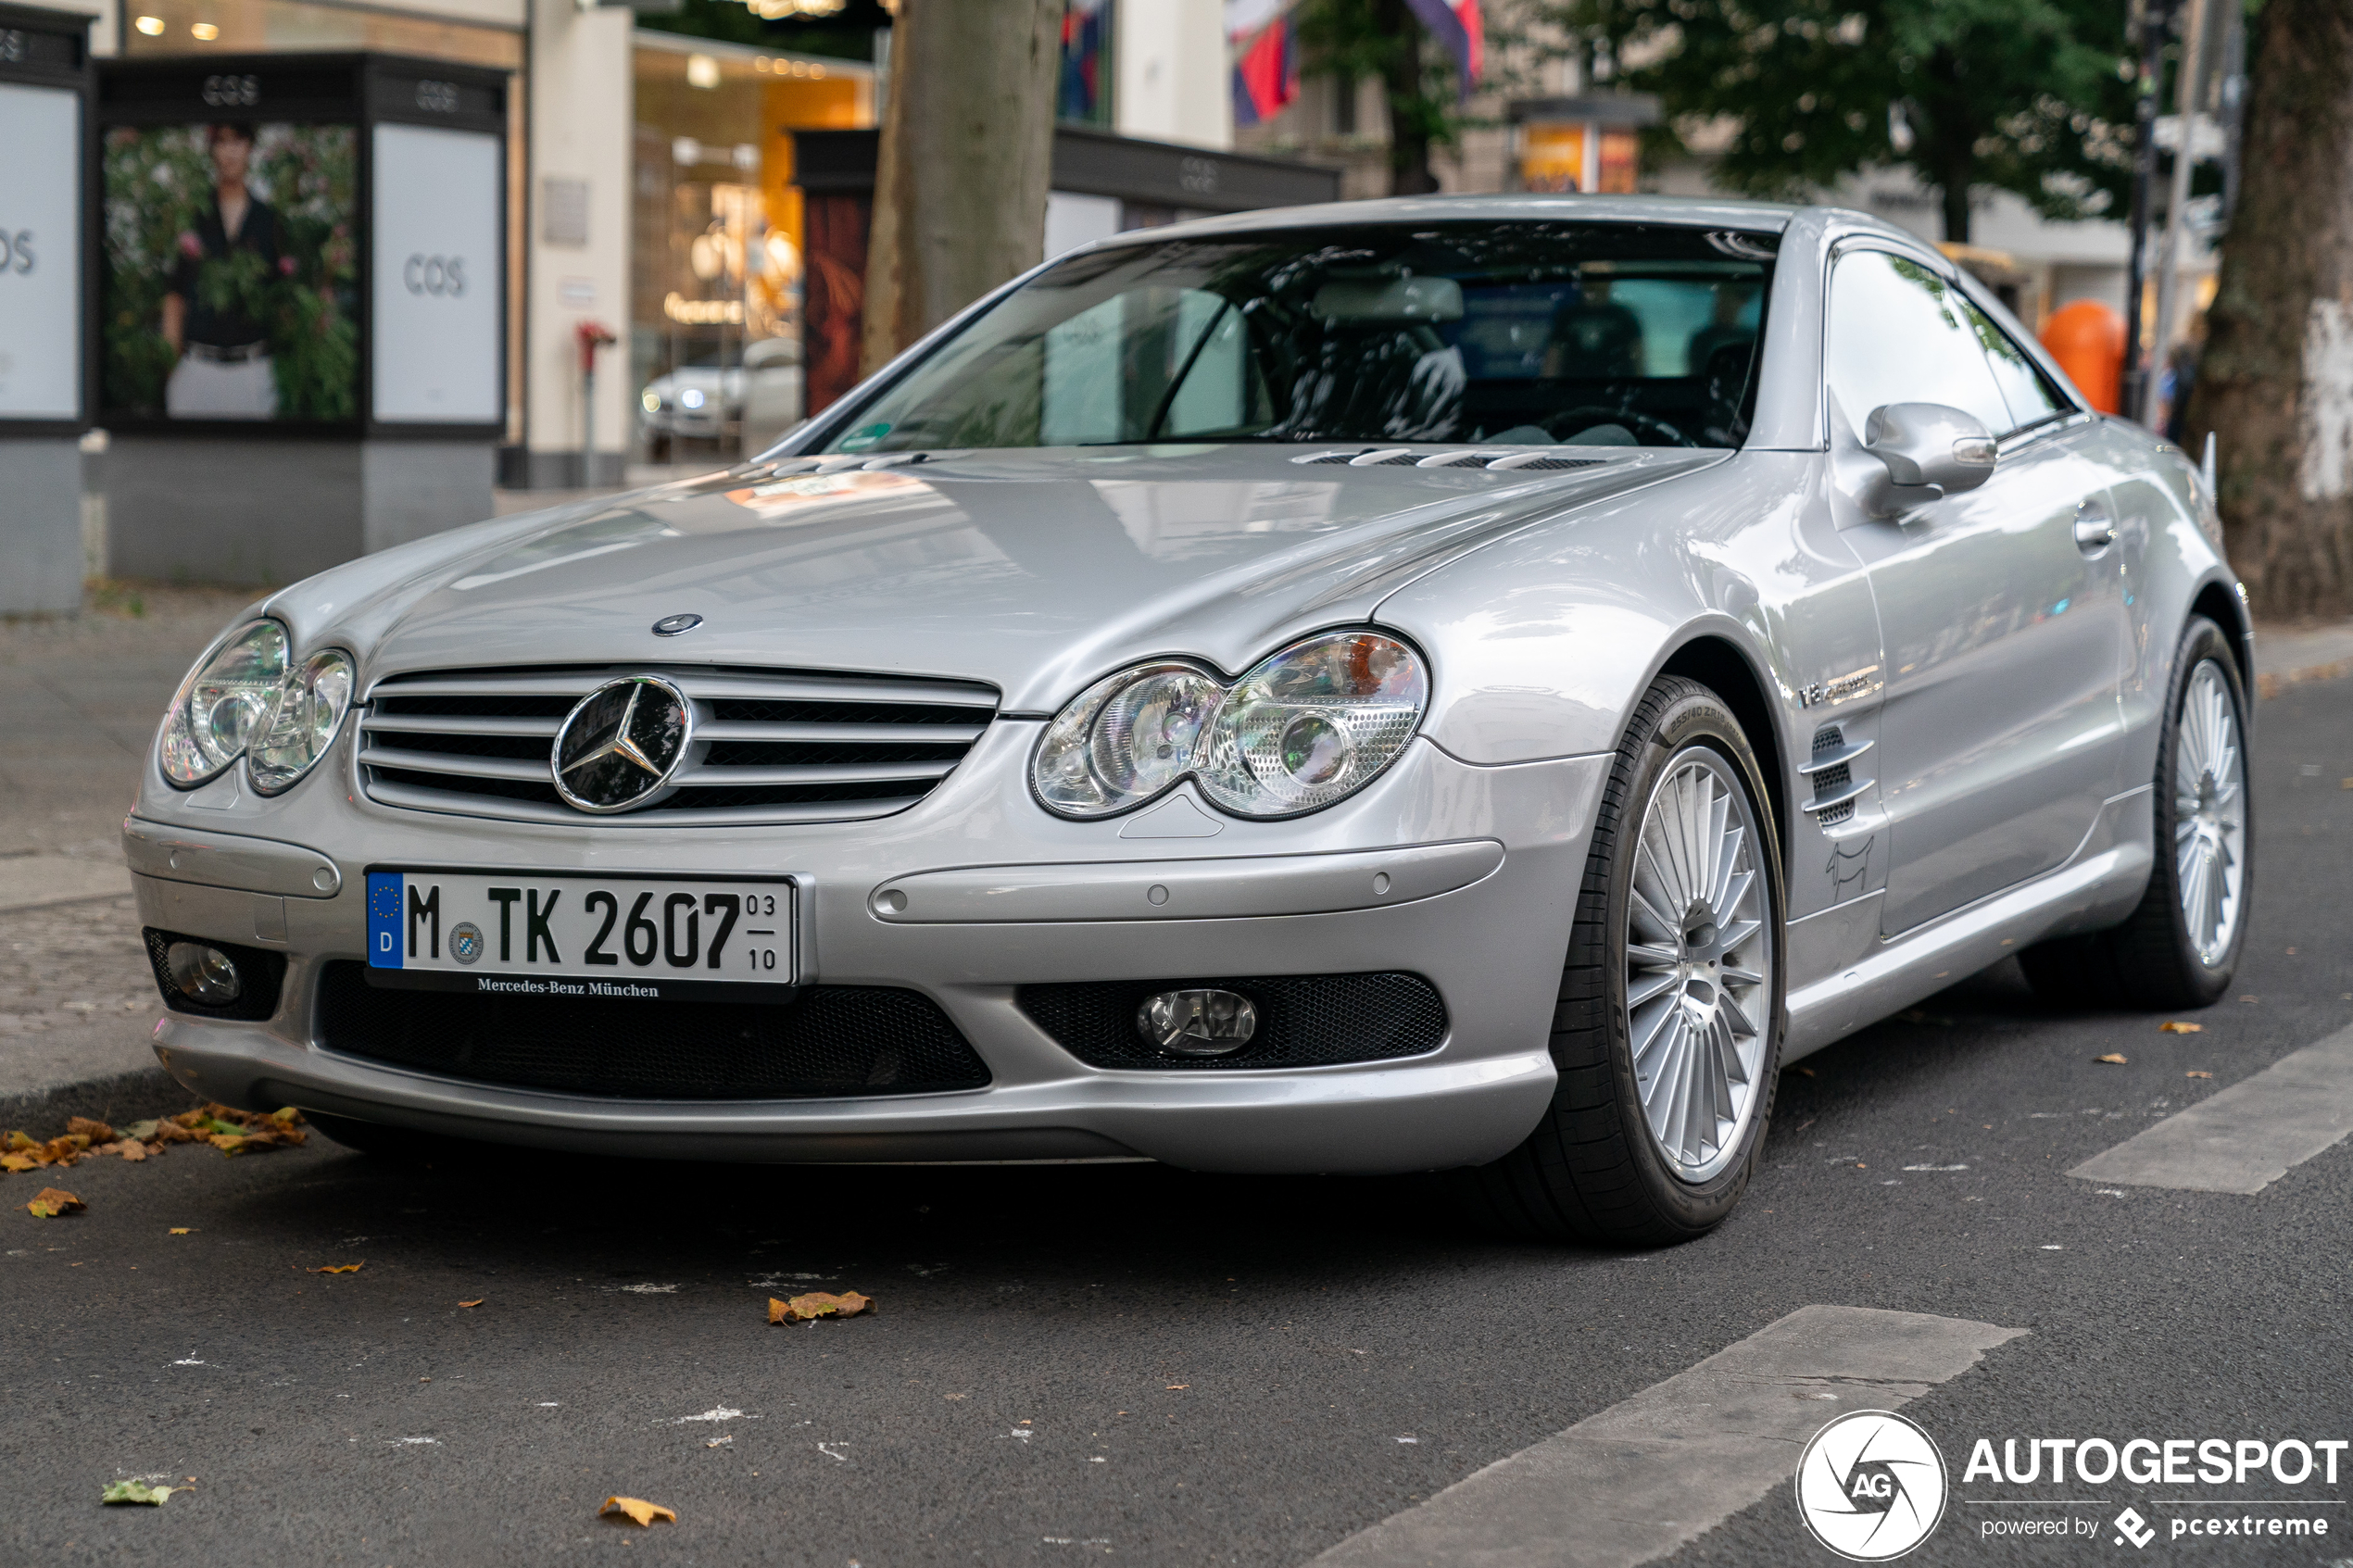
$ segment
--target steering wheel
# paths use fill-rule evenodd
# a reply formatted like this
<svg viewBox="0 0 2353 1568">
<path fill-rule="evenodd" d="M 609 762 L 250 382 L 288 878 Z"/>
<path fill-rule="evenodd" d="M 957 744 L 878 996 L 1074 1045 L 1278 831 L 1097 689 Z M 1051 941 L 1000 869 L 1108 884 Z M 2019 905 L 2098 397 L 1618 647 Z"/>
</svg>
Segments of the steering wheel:
<svg viewBox="0 0 2353 1568">
<path fill-rule="evenodd" d="M 1567 442 L 1571 436 L 1602 424 L 1616 423 L 1633 431 L 1642 445 L 1684 446 L 1693 445 L 1678 428 L 1655 417 L 1633 411 L 1615 409 L 1600 406 L 1583 406 L 1565 410 L 1535 422 L 1557 441 Z"/>
</svg>

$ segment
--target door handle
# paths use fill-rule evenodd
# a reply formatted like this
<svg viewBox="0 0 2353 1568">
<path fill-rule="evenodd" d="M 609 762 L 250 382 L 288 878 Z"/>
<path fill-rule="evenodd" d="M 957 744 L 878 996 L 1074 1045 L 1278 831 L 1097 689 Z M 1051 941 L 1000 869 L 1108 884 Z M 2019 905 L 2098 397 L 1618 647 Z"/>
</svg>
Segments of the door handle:
<svg viewBox="0 0 2353 1568">
<path fill-rule="evenodd" d="M 2115 521 L 2098 503 L 2087 501 L 2080 505 L 2073 527 L 2074 539 L 2078 547 L 2088 555 L 2096 555 L 2114 543 L 2119 533 Z"/>
</svg>

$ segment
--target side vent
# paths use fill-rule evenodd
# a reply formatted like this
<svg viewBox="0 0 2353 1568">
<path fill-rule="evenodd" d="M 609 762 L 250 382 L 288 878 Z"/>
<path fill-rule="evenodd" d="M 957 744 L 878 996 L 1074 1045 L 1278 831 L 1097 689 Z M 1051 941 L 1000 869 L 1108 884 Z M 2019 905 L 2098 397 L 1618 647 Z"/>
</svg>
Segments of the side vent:
<svg viewBox="0 0 2353 1568">
<path fill-rule="evenodd" d="M 1604 458 L 1571 458 L 1524 449 L 1471 450 L 1457 448 L 1426 452 L 1406 448 L 1360 448 L 1320 452 L 1290 459 L 1298 466 L 1474 468 L 1503 471 L 1574 470 L 1602 465 L 1611 459 Z"/>
<path fill-rule="evenodd" d="M 1849 821 L 1856 813 L 1857 801 L 1876 781 L 1857 773 L 1853 764 L 1871 749 L 1875 742 L 1868 740 L 1851 744 L 1846 741 L 1842 724 L 1820 727 L 1812 739 L 1809 760 L 1798 769 L 1810 782 L 1809 797 L 1800 807 L 1824 828 L 1833 828 Z"/>
</svg>

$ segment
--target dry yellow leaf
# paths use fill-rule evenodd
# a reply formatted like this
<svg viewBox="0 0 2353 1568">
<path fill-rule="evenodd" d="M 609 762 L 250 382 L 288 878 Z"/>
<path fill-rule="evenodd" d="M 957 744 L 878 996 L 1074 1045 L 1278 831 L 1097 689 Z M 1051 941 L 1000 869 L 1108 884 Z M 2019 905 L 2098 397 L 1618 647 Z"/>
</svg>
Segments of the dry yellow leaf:
<svg viewBox="0 0 2353 1568">
<path fill-rule="evenodd" d="M 472 1300 L 461 1300 L 457 1304 L 461 1308 L 471 1309 L 482 1305 L 485 1298 L 477 1298 Z"/>
<path fill-rule="evenodd" d="M 37 1217 L 49 1218 L 83 1210 L 87 1206 L 76 1195 L 53 1187 L 45 1187 L 26 1206 L 29 1212 Z"/>
<path fill-rule="evenodd" d="M 6 1148 L 12 1152 L 29 1152 L 37 1148 L 40 1145 L 20 1130 L 13 1130 L 6 1135 Z"/>
<path fill-rule="evenodd" d="M 2159 1025 L 2160 1032 L 2178 1035 L 2193 1034 L 2202 1032 L 2202 1024 L 2181 1021 L 2169 1021 Z"/>
<path fill-rule="evenodd" d="M 2211 1079 L 2213 1075 L 2210 1072 L 2192 1070 L 2184 1073 L 2186 1078 L 2195 1079 Z"/>
<path fill-rule="evenodd" d="M 625 1515 L 640 1526 L 648 1526 L 658 1518 L 667 1522 L 675 1522 L 678 1516 L 673 1510 L 638 1499 L 613 1496 L 608 1498 L 598 1511 L 599 1517 L 616 1514 Z"/>
<path fill-rule="evenodd" d="M 365 1260 L 357 1262 L 341 1265 L 330 1265 L 312 1269 L 308 1272 L 324 1274 L 341 1274 L 357 1273 L 364 1267 Z"/>
<path fill-rule="evenodd" d="M 171 1227 L 168 1233 L 172 1236 L 182 1236 L 192 1234 L 194 1227 Z"/>
<path fill-rule="evenodd" d="M 109 1125 L 100 1121 L 77 1116 L 69 1119 L 68 1128 L 69 1134 L 85 1136 L 93 1145 L 115 1142 L 116 1133 Z"/>
<path fill-rule="evenodd" d="M 875 1306 L 872 1298 L 852 1291 L 839 1294 L 822 1292 L 807 1293 L 786 1300 L 771 1298 L 769 1305 L 769 1322 L 773 1324 L 792 1322 L 809 1322 L 824 1316 L 848 1317 L 872 1311 Z"/>
<path fill-rule="evenodd" d="M 0 1156 L 0 1168 L 10 1172 L 20 1173 L 39 1168 L 40 1162 L 26 1155 L 14 1152 Z"/>
<path fill-rule="evenodd" d="M 138 1142 L 123 1142 L 118 1146 L 122 1159 L 134 1162 L 145 1160 L 148 1156 L 148 1150 L 145 1145 Z"/>
<path fill-rule="evenodd" d="M 2129 1059 L 2121 1053 L 2111 1052 L 2095 1058 L 2096 1062 L 2105 1064 L 2120 1065 L 2128 1064 Z"/>
</svg>

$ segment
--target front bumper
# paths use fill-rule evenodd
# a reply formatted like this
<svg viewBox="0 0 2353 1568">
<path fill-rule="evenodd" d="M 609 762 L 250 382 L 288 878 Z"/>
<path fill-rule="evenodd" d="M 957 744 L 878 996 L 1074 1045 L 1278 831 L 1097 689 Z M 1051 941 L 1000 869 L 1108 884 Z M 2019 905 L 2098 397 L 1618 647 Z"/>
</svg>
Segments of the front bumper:
<svg viewBox="0 0 2353 1568">
<path fill-rule="evenodd" d="M 1037 724 L 1000 720 L 942 785 L 908 812 L 871 822 L 734 830 L 544 826 L 379 807 L 360 792 L 346 752 L 276 801 L 214 785 L 188 796 L 152 784 L 125 831 L 145 924 L 287 953 L 288 973 L 273 1017 L 245 1024 L 168 1012 L 156 1028 L 157 1053 L 177 1080 L 205 1097 L 252 1109 L 289 1105 L 459 1135 L 552 1148 L 736 1160 L 1000 1160 L 1146 1158 L 1191 1168 L 1237 1172 L 1402 1172 L 1485 1162 L 1511 1149 L 1542 1115 L 1555 1080 L 1546 1041 L 1605 757 L 1474 768 L 1423 740 L 1359 797 L 1307 818 L 1258 824 L 1217 817 L 1213 837 L 1151 838 L 1139 817 L 1080 824 L 1050 817 L 1028 797 L 1024 771 Z M 768 871 L 800 883 L 801 977 L 810 983 L 912 986 L 937 1001 L 990 1070 L 988 1087 L 957 1093 L 788 1101 L 623 1100 L 507 1088 L 399 1070 L 323 1048 L 314 1027 L 320 967 L 365 956 L 364 869 L 403 863 L 612 874 Z M 1420 973 L 1441 992 L 1450 1023 L 1436 1051 L 1400 1060 L 1304 1069 L 1168 1073 L 1088 1067 L 1017 1008 L 1015 986 L 1055 982 L 1394 971 Z M 992 918 L 974 888 L 1011 886 L 1017 919 Z M 884 884 L 918 891 L 903 909 L 874 899 Z"/>
</svg>

